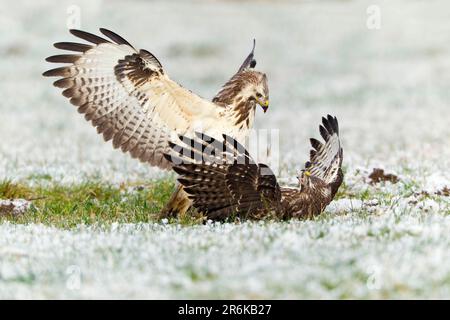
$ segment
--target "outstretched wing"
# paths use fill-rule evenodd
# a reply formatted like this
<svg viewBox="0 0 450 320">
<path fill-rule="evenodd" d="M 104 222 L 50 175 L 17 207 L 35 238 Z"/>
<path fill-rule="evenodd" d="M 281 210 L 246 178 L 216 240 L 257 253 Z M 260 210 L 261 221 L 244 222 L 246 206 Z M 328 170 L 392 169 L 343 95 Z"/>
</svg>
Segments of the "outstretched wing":
<svg viewBox="0 0 450 320">
<path fill-rule="evenodd" d="M 184 187 L 195 208 L 204 213 L 211 219 L 223 219 L 234 214 L 246 215 L 251 217 L 267 211 L 276 210 L 281 198 L 280 188 L 272 171 L 265 164 L 256 164 L 242 145 L 230 137 L 223 135 L 224 141 L 219 141 L 203 134 L 196 133 L 196 139 L 191 139 L 184 137 L 179 137 L 184 144 L 180 145 L 171 143 L 172 153 L 165 155 L 166 159 L 172 163 L 174 171 L 180 175 L 178 180 Z"/>
<path fill-rule="evenodd" d="M 133 157 L 162 168 L 167 168 L 171 164 L 164 159 L 163 154 L 167 149 L 167 143 L 170 139 L 170 134 L 174 132 L 181 134 L 191 131 L 203 120 L 202 126 L 206 127 L 217 120 L 217 106 L 185 89 L 170 79 L 166 74 L 159 60 L 146 50 L 137 50 L 122 37 L 106 29 L 99 29 L 109 40 L 78 30 L 69 30 L 73 35 L 90 43 L 84 44 L 67 42 L 55 43 L 55 48 L 76 52 L 48 57 L 47 61 L 57 63 L 68 63 L 68 65 L 47 71 L 43 75 L 62 77 L 54 82 L 55 86 L 65 89 L 62 94 L 69 98 L 71 103 L 77 106 L 80 113 L 97 128 L 98 133 L 102 133 L 105 141 L 112 140 L 114 147 L 130 153 Z"/>
<path fill-rule="evenodd" d="M 319 127 L 321 135 L 325 142 L 323 143 L 313 138 L 309 139 L 313 148 L 310 152 L 310 160 L 305 165 L 305 169 L 309 171 L 313 175 L 323 180 L 327 183 L 333 185 L 333 196 L 342 182 L 343 178 L 343 174 L 341 169 L 343 157 L 343 151 L 339 137 L 339 128 L 337 118 L 329 115 L 322 118 L 322 125 Z"/>
</svg>

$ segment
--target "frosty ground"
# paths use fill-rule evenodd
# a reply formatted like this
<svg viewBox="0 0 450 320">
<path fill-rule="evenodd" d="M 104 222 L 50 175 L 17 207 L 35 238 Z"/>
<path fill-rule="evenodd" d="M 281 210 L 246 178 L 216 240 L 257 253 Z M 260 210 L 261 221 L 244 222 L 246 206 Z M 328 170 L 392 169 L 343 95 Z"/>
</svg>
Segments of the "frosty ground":
<svg viewBox="0 0 450 320">
<path fill-rule="evenodd" d="M 135 191 L 128 188 L 118 196 L 125 202 L 135 199 L 128 207 L 127 218 L 102 224 L 97 221 L 65 227 L 60 221 L 3 219 L 0 228 L 0 298 L 324 298 L 362 298 L 449 297 L 450 285 L 450 199 L 443 190 L 450 185 L 450 97 L 448 88 L 450 80 L 450 26 L 446 13 L 450 7 L 446 1 L 422 2 L 393 1 L 261 2 L 175 2 L 135 2 L 125 5 L 120 2 L 80 1 L 82 28 L 92 32 L 102 26 L 118 32 L 137 47 L 145 48 L 157 55 L 172 78 L 205 97 L 212 97 L 220 86 L 235 70 L 248 52 L 253 38 L 257 39 L 256 57 L 259 66 L 269 77 L 271 107 L 267 113 L 257 112 L 256 127 L 260 129 L 280 129 L 280 181 L 289 183 L 308 157 L 308 137 L 317 136 L 320 117 L 328 113 L 338 116 L 344 148 L 345 183 L 337 200 L 316 220 L 283 222 L 266 221 L 201 225 L 147 220 Z M 50 46 L 55 41 L 72 41 L 66 29 L 67 9 L 74 1 L 32 3 L 16 1 L 0 8 L 0 27 L 8 33 L 0 38 L 1 72 L 5 76 L 0 84 L 0 179 L 35 190 L 55 187 L 72 188 L 88 183 L 101 184 L 104 188 L 157 183 L 174 180 L 174 176 L 136 162 L 104 142 L 41 73 L 49 67 L 42 59 L 56 52 Z M 381 8 L 381 30 L 368 30 L 366 8 L 375 3 Z M 398 183 L 383 182 L 371 184 L 368 177 L 375 167 L 398 176 Z"/>
</svg>

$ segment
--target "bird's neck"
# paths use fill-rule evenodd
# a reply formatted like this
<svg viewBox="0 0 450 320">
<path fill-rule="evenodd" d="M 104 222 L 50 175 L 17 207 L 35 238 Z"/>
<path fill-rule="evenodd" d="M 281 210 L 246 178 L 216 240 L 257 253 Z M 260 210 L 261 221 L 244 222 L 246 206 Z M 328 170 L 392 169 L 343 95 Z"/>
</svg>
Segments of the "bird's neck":
<svg viewBox="0 0 450 320">
<path fill-rule="evenodd" d="M 249 129 L 253 127 L 254 118 L 255 116 L 256 104 L 254 99 L 236 97 L 235 101 L 230 105 L 232 117 L 234 121 L 235 126 Z"/>
</svg>

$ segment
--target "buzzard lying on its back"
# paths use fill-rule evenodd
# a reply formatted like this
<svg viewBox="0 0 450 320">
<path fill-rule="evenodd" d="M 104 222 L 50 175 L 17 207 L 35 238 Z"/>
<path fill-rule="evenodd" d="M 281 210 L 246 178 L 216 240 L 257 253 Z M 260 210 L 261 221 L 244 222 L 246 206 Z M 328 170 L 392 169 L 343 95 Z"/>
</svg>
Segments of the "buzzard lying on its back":
<svg viewBox="0 0 450 320">
<path fill-rule="evenodd" d="M 195 208 L 211 219 L 224 219 L 236 214 L 242 217 L 257 218 L 273 215 L 282 218 L 308 218 L 321 213 L 334 197 L 343 180 L 342 164 L 343 152 L 339 137 L 339 131 L 337 119 L 329 115 L 323 118 L 320 133 L 326 143 L 322 143 L 315 139 L 311 139 L 312 149 L 310 153 L 310 159 L 305 165 L 298 178 L 299 184 L 297 188 L 280 187 L 272 171 L 265 164 L 256 164 L 245 148 L 233 138 L 223 135 L 223 142 L 200 133 L 196 133 L 196 138 L 179 137 L 183 145 L 171 144 L 172 150 L 171 154 L 165 154 L 166 160 L 173 162 L 173 169 L 181 176 L 177 179 L 184 187 Z"/>
<path fill-rule="evenodd" d="M 79 30 L 69 30 L 73 35 L 87 41 L 88 44 L 61 42 L 53 44 L 56 48 L 73 52 L 52 56 L 45 59 L 50 62 L 69 64 L 45 72 L 43 76 L 53 76 L 60 77 L 53 85 L 64 89 L 63 93 L 93 125 L 106 141 L 112 140 L 113 146 L 131 154 L 132 157 L 167 170 L 172 166 L 162 155 L 169 151 L 168 142 L 173 134 L 181 134 L 192 138 L 195 129 L 199 129 L 211 136 L 220 136 L 223 132 L 243 143 L 252 127 L 257 103 L 261 105 L 265 113 L 268 107 L 268 88 L 266 75 L 254 70 L 256 62 L 253 57 L 253 49 L 237 72 L 222 88 L 212 101 L 208 101 L 189 91 L 170 79 L 157 58 L 146 50 L 138 50 L 120 36 L 106 29 L 100 29 L 101 33 L 110 40 Z M 173 197 L 174 205 L 170 210 L 185 211 L 189 206 L 180 188 Z M 182 207 L 177 207 L 179 203 L 183 203 Z"/>
</svg>

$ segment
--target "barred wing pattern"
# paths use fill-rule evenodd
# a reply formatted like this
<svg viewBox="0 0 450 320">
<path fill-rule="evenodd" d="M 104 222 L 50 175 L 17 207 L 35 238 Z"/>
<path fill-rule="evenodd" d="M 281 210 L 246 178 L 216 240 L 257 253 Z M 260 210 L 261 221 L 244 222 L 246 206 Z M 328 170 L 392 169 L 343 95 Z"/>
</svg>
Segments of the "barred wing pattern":
<svg viewBox="0 0 450 320">
<path fill-rule="evenodd" d="M 88 44 L 65 42 L 55 43 L 55 48 L 76 52 L 74 53 L 51 56 L 46 61 L 57 63 L 68 63 L 68 66 L 59 67 L 45 72 L 44 76 L 62 77 L 53 84 L 64 89 L 63 93 L 93 125 L 106 141 L 112 140 L 114 148 L 118 148 L 143 162 L 165 169 L 170 168 L 170 163 L 162 155 L 168 151 L 168 143 L 173 133 L 192 135 L 194 128 L 200 125 L 207 131 L 210 127 L 221 127 L 217 105 L 201 98 L 171 80 L 166 74 L 159 60 L 146 50 L 137 50 L 122 37 L 106 29 L 99 29 L 110 40 L 79 30 L 69 30 L 73 35 L 90 43 Z"/>
<path fill-rule="evenodd" d="M 329 115 L 321 121 L 320 132 L 325 142 L 323 143 L 311 138 L 313 149 L 310 153 L 310 159 L 305 166 L 306 170 L 300 178 L 299 187 L 280 187 L 272 171 L 265 164 L 256 164 L 245 148 L 235 140 L 223 134 L 223 140 L 219 141 L 200 133 L 195 133 L 196 137 L 192 139 L 180 136 L 182 143 L 178 144 L 171 143 L 172 152 L 164 157 L 173 164 L 173 170 L 179 174 L 179 181 L 197 209 L 205 214 L 211 219 L 223 219 L 237 213 L 240 217 L 259 218 L 270 216 L 276 216 L 282 218 L 308 218 L 320 214 L 333 199 L 343 180 L 343 173 L 341 168 L 343 153 L 339 137 L 339 131 L 337 119 Z"/>
<path fill-rule="evenodd" d="M 339 136 L 339 128 L 337 118 L 327 114 L 327 117 L 322 117 L 322 125 L 319 127 L 321 135 L 325 142 L 323 143 L 313 138 L 309 139 L 313 148 L 310 152 L 310 160 L 305 165 L 305 169 L 309 171 L 312 175 L 321 179 L 328 184 L 335 184 L 339 182 L 338 188 L 342 181 L 343 177 L 341 168 L 343 157 L 343 151 Z"/>
<path fill-rule="evenodd" d="M 242 145 L 237 140 L 223 134 L 224 141 L 220 142 L 204 134 L 196 133 L 196 139 L 191 139 L 184 137 L 179 137 L 183 143 L 179 145 L 171 143 L 172 152 L 165 155 L 166 159 L 172 162 L 174 171 L 180 175 L 179 180 L 192 201 L 195 208 L 212 219 L 224 219 L 235 214 L 244 214 L 249 217 L 257 217 L 270 211 L 277 211 L 281 200 L 281 193 L 280 188 L 274 175 L 265 164 L 256 164 Z"/>
</svg>

